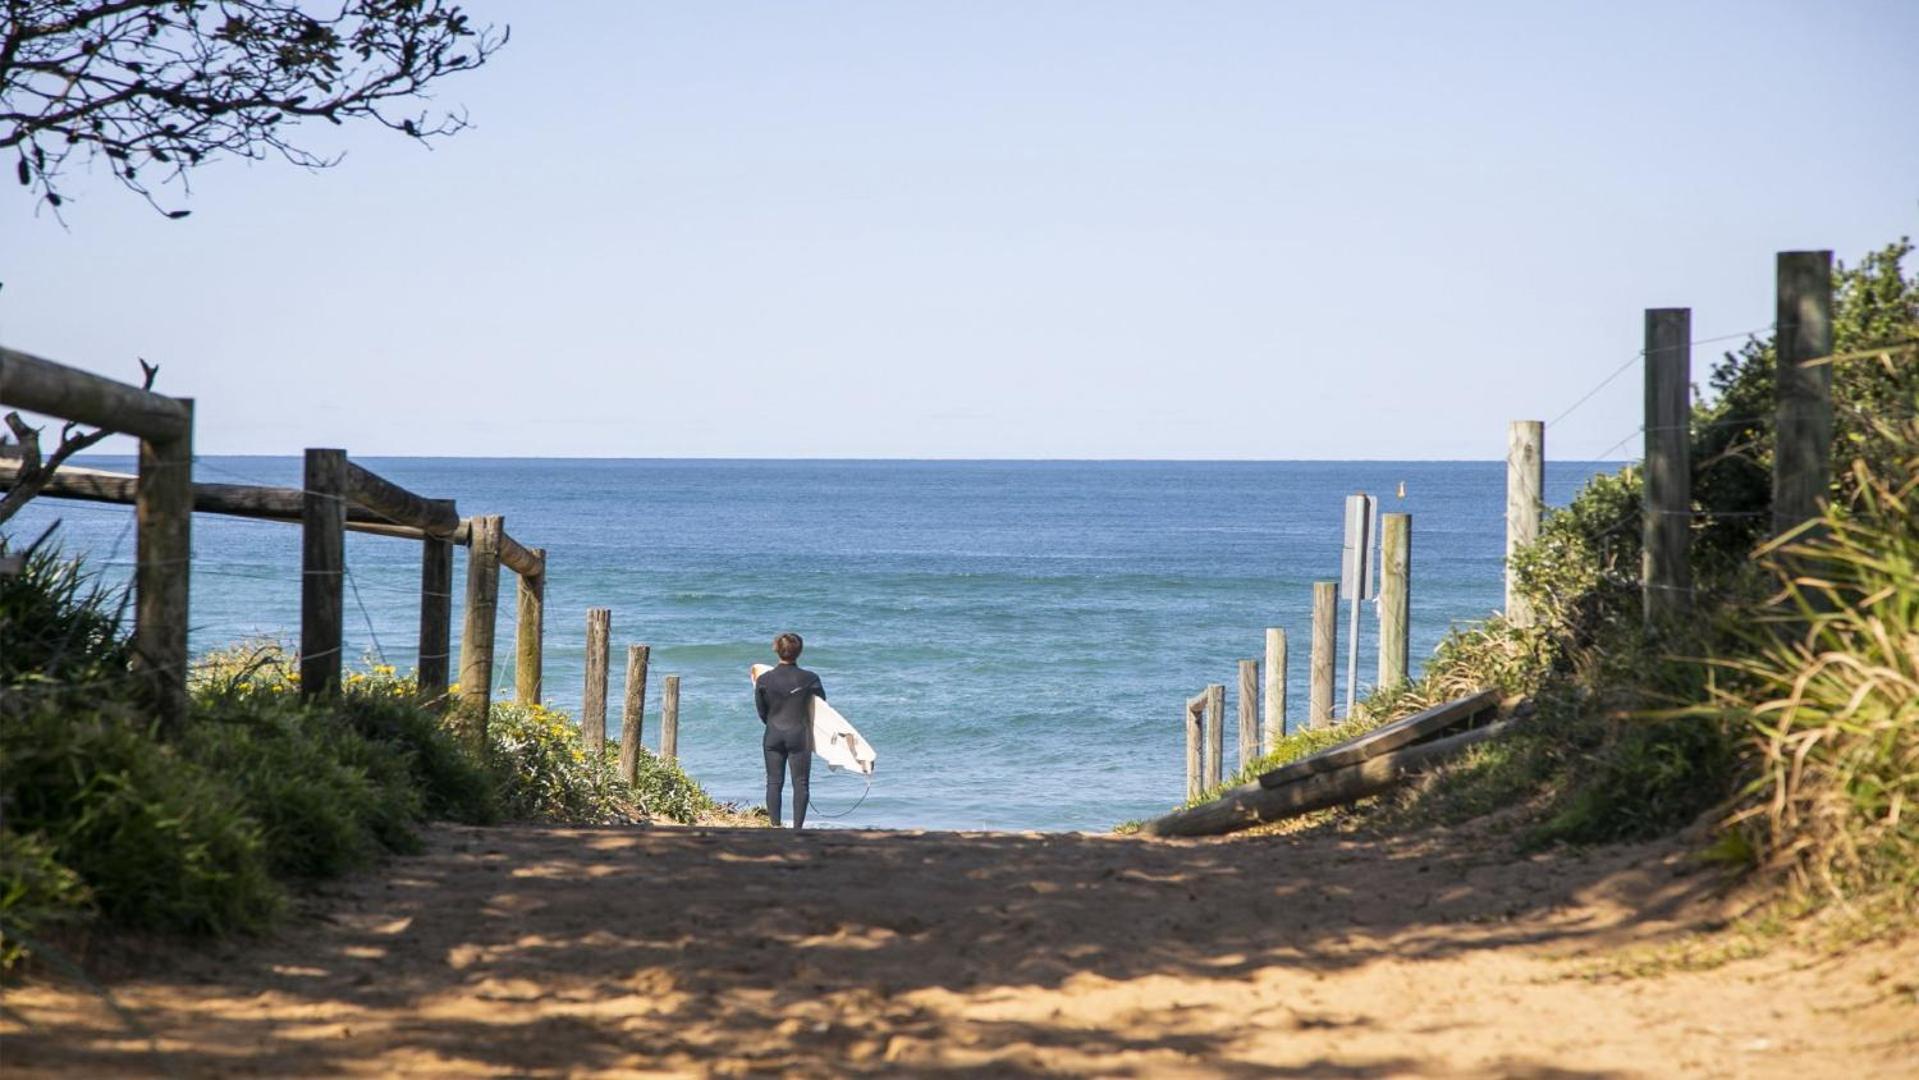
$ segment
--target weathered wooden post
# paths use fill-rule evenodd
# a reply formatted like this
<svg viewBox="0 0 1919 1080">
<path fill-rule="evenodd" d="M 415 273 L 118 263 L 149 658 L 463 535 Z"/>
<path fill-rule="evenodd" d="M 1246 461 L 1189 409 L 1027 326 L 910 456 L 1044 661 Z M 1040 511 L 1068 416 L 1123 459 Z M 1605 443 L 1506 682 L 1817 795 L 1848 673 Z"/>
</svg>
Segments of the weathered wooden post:
<svg viewBox="0 0 1919 1080">
<path fill-rule="evenodd" d="M 583 744 L 590 753 L 599 753 L 605 748 L 606 707 L 610 661 L 610 608 L 589 608 L 586 614 L 585 679 L 580 726 Z"/>
<path fill-rule="evenodd" d="M 156 678 L 161 726 L 177 732 L 189 712 L 187 683 L 191 528 L 192 511 L 193 399 L 173 399 L 184 411 L 178 434 L 166 439 L 141 437 L 136 488 L 135 654 L 142 668 Z"/>
<path fill-rule="evenodd" d="M 639 754 L 642 746 L 644 711 L 650 647 L 645 644 L 628 646 L 627 654 L 619 761 L 620 774 L 629 783 L 636 783 Z"/>
<path fill-rule="evenodd" d="M 453 539 L 427 534 L 422 541 L 420 621 L 417 669 L 417 688 L 419 700 L 425 703 L 441 703 L 447 694 L 450 675 L 450 652 L 452 605 Z M 437 500 L 451 514 L 456 514 L 456 504 L 451 500 Z"/>
<path fill-rule="evenodd" d="M 460 723 L 462 732 L 472 749 L 483 750 L 486 744 L 494 661 L 500 545 L 504 529 L 503 518 L 495 514 L 471 518 L 460 674 Z"/>
<path fill-rule="evenodd" d="M 1281 628 L 1268 628 L 1265 632 L 1265 667 L 1263 752 L 1271 752 L 1285 736 L 1288 660 L 1286 631 Z"/>
<path fill-rule="evenodd" d="M 339 692 L 342 671 L 345 501 L 348 457 L 343 449 L 309 449 L 305 451 L 302 505 L 302 560 L 300 678 L 303 698 L 331 697 Z"/>
<path fill-rule="evenodd" d="M 1528 627 L 1534 625 L 1536 617 L 1529 603 L 1517 590 L 1511 559 L 1517 549 L 1537 540 L 1543 507 L 1543 451 L 1544 425 L 1542 421 L 1522 420 L 1510 422 L 1507 470 L 1505 614 L 1513 626 Z"/>
<path fill-rule="evenodd" d="M 1238 665 L 1238 764 L 1242 770 L 1260 757 L 1259 729 L 1259 664 L 1257 660 L 1241 659 Z"/>
<path fill-rule="evenodd" d="M 540 704 L 543 692 L 543 620 L 546 549 L 534 548 L 530 551 L 538 558 L 541 570 L 537 575 L 518 574 L 515 669 L 516 699 L 521 704 Z"/>
<path fill-rule="evenodd" d="M 1205 711 L 1208 694 L 1203 690 L 1186 701 L 1183 716 L 1186 738 L 1186 776 L 1187 800 L 1191 801 L 1199 797 L 1205 790 L 1203 760 L 1203 748 L 1205 736 Z"/>
<path fill-rule="evenodd" d="M 1644 492 L 1642 502 L 1642 605 L 1644 625 L 1649 628 L 1662 619 L 1684 612 L 1690 608 L 1691 590 L 1689 547 L 1691 514 L 1690 411 L 1690 308 L 1647 309 L 1645 316 Z"/>
<path fill-rule="evenodd" d="M 662 706 L 661 757 L 670 761 L 677 761 L 680 695 L 680 675 L 665 675 Z"/>
<path fill-rule="evenodd" d="M 1333 721 L 1334 682 L 1336 664 L 1338 581 L 1316 581 L 1313 586 L 1312 636 L 1309 663 L 1309 728 L 1330 725 Z"/>
<path fill-rule="evenodd" d="M 1831 251 L 1779 252 L 1776 265 L 1776 428 L 1773 477 L 1773 533 L 1781 534 L 1819 515 L 1830 484 L 1830 457 L 1833 427 L 1830 363 L 1807 367 L 1805 362 L 1831 355 L 1833 349 Z"/>
<path fill-rule="evenodd" d="M 1410 551 L 1411 515 L 1406 513 L 1387 513 L 1382 515 L 1380 600 L 1378 614 L 1380 629 L 1378 685 L 1382 688 L 1393 688 L 1404 684 L 1409 676 Z"/>
<path fill-rule="evenodd" d="M 1207 688 L 1207 741 L 1205 753 L 1205 782 L 1208 789 L 1218 786 L 1223 780 L 1223 736 L 1225 688 L 1223 684 L 1210 684 Z"/>
</svg>

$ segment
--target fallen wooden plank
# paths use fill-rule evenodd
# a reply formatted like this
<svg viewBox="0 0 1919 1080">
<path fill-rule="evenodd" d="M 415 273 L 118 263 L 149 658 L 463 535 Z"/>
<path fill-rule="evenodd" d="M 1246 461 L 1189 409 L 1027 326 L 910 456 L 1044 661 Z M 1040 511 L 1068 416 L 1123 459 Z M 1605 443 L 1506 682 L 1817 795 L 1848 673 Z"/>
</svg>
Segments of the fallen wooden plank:
<svg viewBox="0 0 1919 1080">
<path fill-rule="evenodd" d="M 1279 787 L 1316 774 L 1347 767 L 1440 733 L 1453 726 L 1498 706 L 1500 697 L 1497 691 L 1486 690 L 1444 703 L 1382 726 L 1329 749 L 1262 774 L 1258 778 L 1258 784 L 1268 788 Z"/>
<path fill-rule="evenodd" d="M 1168 814 L 1143 824 L 1142 834 L 1161 837 L 1218 835 L 1354 801 L 1387 791 L 1408 779 L 1458 755 L 1474 745 L 1505 733 L 1521 721 L 1507 720 L 1440 739 L 1381 754 L 1334 771 L 1317 773 L 1275 789 L 1253 782 L 1239 785 L 1212 802 Z"/>
</svg>

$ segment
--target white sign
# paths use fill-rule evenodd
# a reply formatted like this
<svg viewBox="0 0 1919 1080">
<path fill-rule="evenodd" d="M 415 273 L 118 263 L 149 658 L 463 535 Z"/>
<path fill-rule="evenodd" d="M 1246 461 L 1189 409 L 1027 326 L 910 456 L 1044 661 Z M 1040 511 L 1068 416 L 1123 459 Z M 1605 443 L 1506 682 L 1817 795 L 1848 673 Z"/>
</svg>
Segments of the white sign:
<svg viewBox="0 0 1919 1080">
<path fill-rule="evenodd" d="M 1342 554 L 1341 596 L 1351 600 L 1373 599 L 1377 594 L 1374 571 L 1376 560 L 1373 553 L 1374 521 L 1377 500 L 1364 493 L 1349 495 L 1346 502 L 1345 527 Z"/>
</svg>

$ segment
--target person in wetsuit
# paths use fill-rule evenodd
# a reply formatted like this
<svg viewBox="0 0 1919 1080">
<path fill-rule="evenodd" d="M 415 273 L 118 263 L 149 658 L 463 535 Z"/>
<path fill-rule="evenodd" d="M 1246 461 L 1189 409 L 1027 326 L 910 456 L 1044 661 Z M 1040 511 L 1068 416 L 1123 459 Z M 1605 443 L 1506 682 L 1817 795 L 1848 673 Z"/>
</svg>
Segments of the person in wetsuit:
<svg viewBox="0 0 1919 1080">
<path fill-rule="evenodd" d="M 774 638 L 773 647 L 780 664 L 757 679 L 754 695 L 757 712 L 766 728 L 762 741 L 767 777 L 767 809 L 773 827 L 781 825 L 781 797 L 784 771 L 791 769 L 794 800 L 793 829 L 802 828 L 808 804 L 810 779 L 812 700 L 826 698 L 819 676 L 796 665 L 804 644 L 800 636 L 789 632 Z"/>
</svg>

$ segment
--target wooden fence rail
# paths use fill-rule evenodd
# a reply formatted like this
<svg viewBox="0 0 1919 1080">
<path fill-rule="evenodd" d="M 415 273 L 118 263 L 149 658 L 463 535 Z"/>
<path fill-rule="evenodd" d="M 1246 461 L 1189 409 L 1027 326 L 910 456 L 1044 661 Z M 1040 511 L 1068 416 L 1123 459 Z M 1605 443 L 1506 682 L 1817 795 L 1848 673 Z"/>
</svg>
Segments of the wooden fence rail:
<svg viewBox="0 0 1919 1080">
<path fill-rule="evenodd" d="M 135 624 L 133 642 L 137 663 L 155 679 L 161 725 L 174 729 L 184 722 L 188 707 L 187 682 L 194 409 L 192 400 L 165 396 L 0 346 L 0 403 L 137 437 L 139 469 L 129 501 L 136 506 Z"/>
</svg>

